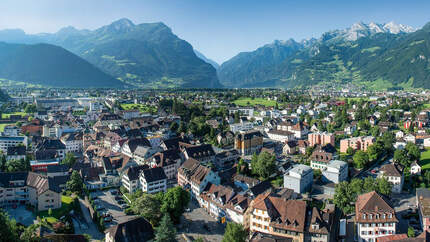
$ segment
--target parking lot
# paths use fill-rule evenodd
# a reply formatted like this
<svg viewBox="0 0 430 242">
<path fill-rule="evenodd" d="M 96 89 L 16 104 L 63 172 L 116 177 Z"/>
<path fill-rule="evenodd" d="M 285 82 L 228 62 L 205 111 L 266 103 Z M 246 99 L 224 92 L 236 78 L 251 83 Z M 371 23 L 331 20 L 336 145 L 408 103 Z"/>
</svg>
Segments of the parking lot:
<svg viewBox="0 0 430 242">
<path fill-rule="evenodd" d="M 181 222 L 178 229 L 178 241 L 184 241 L 180 235 L 184 233 L 185 234 L 193 239 L 202 238 L 206 241 L 210 241 L 217 242 L 221 241 L 225 230 L 225 226 L 217 221 L 213 218 L 205 211 L 197 205 L 195 201 L 191 201 L 189 204 L 189 208 L 183 215 Z"/>
<path fill-rule="evenodd" d="M 105 217 L 105 224 L 106 228 L 110 227 L 119 223 L 126 221 L 129 216 L 126 215 L 123 208 L 125 208 L 126 204 L 118 190 L 112 189 L 113 190 L 99 191 L 91 193 L 91 196 L 95 198 L 94 200 L 96 205 L 96 210 Z"/>
</svg>

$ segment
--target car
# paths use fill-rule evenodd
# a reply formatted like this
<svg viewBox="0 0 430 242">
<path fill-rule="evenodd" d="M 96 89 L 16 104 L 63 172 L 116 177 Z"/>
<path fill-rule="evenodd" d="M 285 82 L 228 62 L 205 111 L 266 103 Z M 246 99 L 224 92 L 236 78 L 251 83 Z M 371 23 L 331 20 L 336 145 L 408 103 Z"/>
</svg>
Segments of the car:
<svg viewBox="0 0 430 242">
<path fill-rule="evenodd" d="M 112 215 L 107 211 L 104 212 L 100 215 L 103 217 L 108 217 Z"/>
<path fill-rule="evenodd" d="M 192 210 L 190 208 L 186 208 L 185 210 L 186 212 L 190 212 Z"/>
<path fill-rule="evenodd" d="M 103 221 L 106 222 L 112 222 L 112 217 L 111 216 L 103 218 Z"/>
<path fill-rule="evenodd" d="M 117 195 L 118 193 L 119 192 L 115 190 L 111 190 L 109 191 L 111 195 Z"/>
<path fill-rule="evenodd" d="M 99 211 L 106 209 L 104 207 L 100 205 L 96 205 L 96 210 Z"/>
</svg>

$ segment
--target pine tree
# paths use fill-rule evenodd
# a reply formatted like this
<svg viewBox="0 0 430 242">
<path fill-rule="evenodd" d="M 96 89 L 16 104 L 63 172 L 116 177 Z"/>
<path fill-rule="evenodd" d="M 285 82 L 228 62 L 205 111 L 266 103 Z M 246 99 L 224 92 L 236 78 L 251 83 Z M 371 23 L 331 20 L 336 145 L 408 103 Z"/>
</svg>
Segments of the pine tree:
<svg viewBox="0 0 430 242">
<path fill-rule="evenodd" d="M 155 229 L 156 233 L 155 242 L 172 242 L 176 241 L 175 236 L 176 238 L 176 231 L 170 218 L 170 215 L 166 214 L 165 214 L 161 220 L 159 226 Z"/>
</svg>

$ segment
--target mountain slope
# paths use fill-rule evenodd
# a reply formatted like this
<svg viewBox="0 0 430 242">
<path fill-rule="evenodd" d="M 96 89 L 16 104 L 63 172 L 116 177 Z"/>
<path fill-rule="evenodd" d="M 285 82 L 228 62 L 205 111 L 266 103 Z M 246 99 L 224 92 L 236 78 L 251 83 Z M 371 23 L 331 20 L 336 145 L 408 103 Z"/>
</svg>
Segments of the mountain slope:
<svg viewBox="0 0 430 242">
<path fill-rule="evenodd" d="M 321 83 L 347 83 L 351 82 L 366 85 L 371 88 L 420 87 L 430 88 L 429 63 L 430 54 L 429 45 L 430 38 L 429 33 L 430 25 L 416 32 L 410 27 L 393 23 L 383 24 L 369 23 L 371 24 L 356 23 L 348 29 L 325 32 L 320 39 L 303 42 L 296 48 L 290 48 L 286 55 L 276 55 L 272 50 L 274 44 L 264 46 L 252 52 L 241 53 L 221 65 L 218 74 L 222 83 L 228 86 L 235 87 L 293 87 L 313 85 Z M 290 44 L 295 42 L 291 39 Z"/>
<path fill-rule="evenodd" d="M 0 42 L 0 78 L 24 82 L 46 86 L 57 87 L 80 87 L 84 88 L 91 87 L 122 87 L 121 82 L 104 73 L 86 61 L 70 52 L 60 47 L 47 44 L 26 45 L 24 44 L 11 44 Z"/>
<path fill-rule="evenodd" d="M 221 87 L 216 74 L 216 70 L 209 64 L 197 57 L 191 45 L 173 34 L 170 28 L 162 23 L 146 23 L 136 25 L 127 19 L 121 19 L 93 31 L 87 30 L 77 30 L 72 27 L 64 28 L 55 34 L 23 35 L 16 34 L 11 37 L 0 30 L 0 39 L 12 39 L 16 40 L 21 35 L 21 43 L 44 42 L 58 45 L 77 54 L 107 73 L 122 80 L 126 83 L 142 87 Z"/>
<path fill-rule="evenodd" d="M 221 66 L 218 63 L 213 60 L 206 57 L 205 55 L 198 51 L 194 49 L 194 51 L 197 57 L 201 59 L 207 63 L 211 64 L 215 69 L 217 69 Z"/>
</svg>

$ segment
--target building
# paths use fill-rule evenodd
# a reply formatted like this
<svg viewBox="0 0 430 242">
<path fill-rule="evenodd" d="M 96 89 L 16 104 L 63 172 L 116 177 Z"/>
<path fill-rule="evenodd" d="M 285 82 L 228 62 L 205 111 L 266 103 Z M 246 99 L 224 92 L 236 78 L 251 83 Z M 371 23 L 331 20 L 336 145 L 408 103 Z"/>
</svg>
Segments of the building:
<svg viewBox="0 0 430 242">
<path fill-rule="evenodd" d="M 369 241 L 376 241 L 377 238 L 389 235 L 395 234 L 398 221 L 395 214 L 395 211 L 386 198 L 383 197 L 374 191 L 358 196 L 356 203 L 355 210 L 355 216 L 354 220 L 356 228 L 358 240 L 360 242 Z"/>
<path fill-rule="evenodd" d="M 326 164 L 324 168 L 321 169 L 322 173 L 322 181 L 325 182 L 331 182 L 336 183 L 336 184 L 347 180 L 348 176 L 348 165 L 346 162 L 339 160 L 332 160 Z"/>
<path fill-rule="evenodd" d="M 36 208 L 37 210 L 42 211 L 48 210 L 49 208 L 54 209 L 61 207 L 61 184 L 59 184 L 57 179 L 32 172 L 15 172 L 13 173 L 0 173 L 0 206 L 27 204 Z"/>
<path fill-rule="evenodd" d="M 297 200 L 288 200 L 277 196 L 273 196 L 269 193 L 268 193 L 258 195 L 251 203 L 250 210 L 250 233 L 258 232 L 291 239 L 294 241 L 305 241 L 306 225 L 306 216 L 307 210 L 305 201 Z"/>
<path fill-rule="evenodd" d="M 6 125 L 4 128 L 2 135 L 5 136 L 18 136 L 19 134 L 20 129 L 17 126 L 13 125 Z"/>
<path fill-rule="evenodd" d="M 253 129 L 254 127 L 253 123 L 245 121 L 245 122 L 236 123 L 234 124 L 230 124 L 230 131 L 234 133 L 240 132 L 243 131 L 248 131 Z"/>
<path fill-rule="evenodd" d="M 323 132 L 316 132 L 308 134 L 308 136 L 309 146 L 314 147 L 312 146 L 319 145 L 324 146 L 328 144 L 331 144 L 334 148 L 335 144 L 335 137 L 333 133 Z"/>
<path fill-rule="evenodd" d="M 267 134 L 270 139 L 284 143 L 291 140 L 295 139 L 295 136 L 293 132 L 280 130 L 271 130 L 267 132 Z"/>
<path fill-rule="evenodd" d="M 185 161 L 181 166 L 178 171 L 178 185 L 182 187 L 191 191 L 191 197 L 197 198 L 206 187 L 209 183 L 219 185 L 221 180 L 217 173 L 216 173 L 210 168 L 203 165 L 198 161 L 192 158 Z"/>
<path fill-rule="evenodd" d="M 192 158 L 202 163 L 207 163 L 212 162 L 212 164 L 215 160 L 215 153 L 213 149 L 212 145 L 208 144 L 202 144 L 204 145 L 192 146 L 184 148 L 184 151 L 183 151 L 185 159 L 189 159 Z"/>
<path fill-rule="evenodd" d="M 151 224 L 147 220 L 142 217 L 133 217 L 128 220 L 124 222 L 119 223 L 116 225 L 109 228 L 105 231 L 105 242 L 126 242 L 130 241 L 137 242 L 144 242 L 151 241 L 154 237 L 154 231 Z"/>
<path fill-rule="evenodd" d="M 360 137 L 356 137 L 344 139 L 343 138 L 340 142 L 340 152 L 342 153 L 346 153 L 348 148 L 350 148 L 350 147 L 354 150 L 359 150 L 366 151 L 368 147 L 374 143 L 375 142 L 375 138 L 371 136 L 362 136 Z"/>
<path fill-rule="evenodd" d="M 331 144 L 329 144 L 325 146 L 317 145 L 310 157 L 311 161 L 311 167 L 314 169 L 322 169 L 326 167 L 327 163 L 336 158 L 335 154 L 336 150 Z"/>
<path fill-rule="evenodd" d="M 151 157 L 151 161 L 150 164 L 153 168 L 155 166 L 163 168 L 166 175 L 169 180 L 174 180 L 176 184 L 178 170 L 182 162 L 181 155 L 180 157 L 180 152 L 177 150 L 166 150 L 164 151 L 158 152 Z"/>
<path fill-rule="evenodd" d="M 395 163 L 391 163 L 389 164 L 383 165 L 380 170 L 378 176 L 386 178 L 389 182 L 393 185 L 392 190 L 393 193 L 401 193 L 402 191 L 403 186 L 404 182 L 403 168 L 404 167 L 399 164 Z"/>
<path fill-rule="evenodd" d="M 25 159 L 26 157 L 26 147 L 24 146 L 17 146 L 13 147 L 8 147 L 7 149 L 6 156 L 6 160 L 16 160 Z"/>
<path fill-rule="evenodd" d="M 416 191 L 416 200 L 420 222 L 423 231 L 425 231 L 430 232 L 430 190 L 426 188 L 417 188 Z"/>
<path fill-rule="evenodd" d="M 253 117 L 254 115 L 254 108 L 250 107 L 238 107 L 236 108 L 230 108 L 229 111 L 229 115 L 231 115 L 237 112 L 242 116 Z"/>
<path fill-rule="evenodd" d="M 0 136 L 0 151 L 4 152 L 2 153 L 7 153 L 7 149 L 10 147 L 14 147 L 22 145 L 24 145 L 26 148 L 28 144 L 28 140 L 26 136 Z"/>
<path fill-rule="evenodd" d="M 263 146 L 263 135 L 258 131 L 250 131 L 246 132 L 242 132 L 235 136 L 234 148 L 239 151 L 240 155 L 251 155 L 254 153 L 258 153 L 259 151 Z"/>
<path fill-rule="evenodd" d="M 421 175 L 421 171 L 422 169 L 420 165 L 415 161 L 411 164 L 410 173 L 413 175 Z"/>
<path fill-rule="evenodd" d="M 159 167 L 157 167 L 153 168 L 145 169 L 141 171 L 139 176 L 140 184 L 142 191 L 151 194 L 153 193 L 164 192 L 167 190 L 167 177 L 164 172 L 163 168 Z"/>
<path fill-rule="evenodd" d="M 76 153 L 81 152 L 82 152 L 83 146 L 83 140 L 82 133 L 66 133 L 62 135 L 60 139 L 63 144 L 65 145 L 67 153 L 72 152 Z"/>
<path fill-rule="evenodd" d="M 313 181 L 313 169 L 308 166 L 302 164 L 298 164 L 294 166 L 284 174 L 284 188 L 288 188 L 294 190 L 294 192 L 299 193 L 304 193 L 308 191 L 312 187 Z"/>
<path fill-rule="evenodd" d="M 123 175 L 122 176 L 122 181 L 121 179 L 122 184 L 127 190 L 129 193 L 133 193 L 140 188 L 139 175 L 142 170 L 147 169 L 150 167 L 146 165 L 140 165 L 138 166 L 132 166 L 126 169 Z"/>
</svg>

